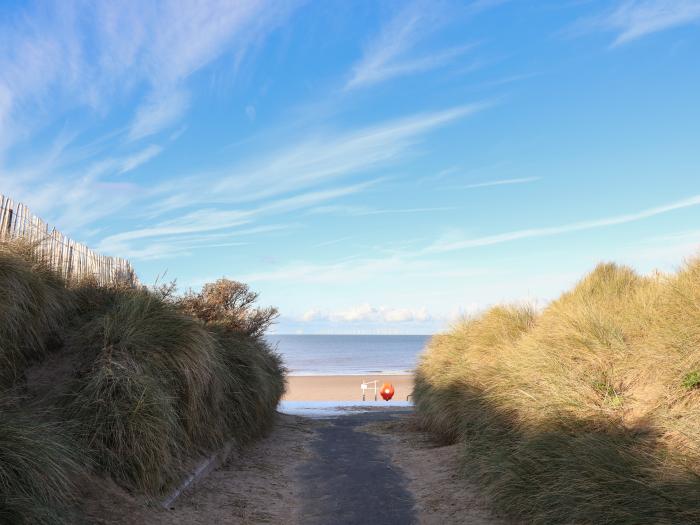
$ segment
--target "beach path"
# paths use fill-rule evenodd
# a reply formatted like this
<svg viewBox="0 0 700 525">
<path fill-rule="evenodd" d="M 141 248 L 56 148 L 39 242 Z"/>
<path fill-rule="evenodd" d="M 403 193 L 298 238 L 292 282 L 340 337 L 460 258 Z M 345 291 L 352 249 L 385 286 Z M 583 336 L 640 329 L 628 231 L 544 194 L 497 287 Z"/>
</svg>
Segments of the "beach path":
<svg viewBox="0 0 700 525">
<path fill-rule="evenodd" d="M 316 436 L 311 445 L 311 456 L 298 467 L 297 474 L 300 485 L 300 522 L 307 524 L 357 524 L 361 523 L 396 524 L 412 524 L 418 522 L 414 509 L 415 502 L 402 472 L 394 466 L 379 437 L 364 431 L 359 427 L 392 419 L 396 414 L 392 411 L 383 410 L 348 415 L 327 420 L 316 428 Z"/>
<path fill-rule="evenodd" d="M 223 465 L 191 486 L 167 510 L 121 490 L 113 484 L 85 484 L 84 509 L 88 524 L 131 525 L 135 523 L 154 525 L 256 525 L 260 524 L 299 525 L 373 524 L 378 525 L 412 524 L 429 525 L 506 525 L 493 516 L 478 491 L 461 478 L 460 468 L 461 444 L 441 445 L 419 429 L 411 409 L 387 407 L 364 412 L 346 410 L 327 420 L 279 413 L 275 426 L 267 437 L 257 441 L 235 454 Z"/>
</svg>

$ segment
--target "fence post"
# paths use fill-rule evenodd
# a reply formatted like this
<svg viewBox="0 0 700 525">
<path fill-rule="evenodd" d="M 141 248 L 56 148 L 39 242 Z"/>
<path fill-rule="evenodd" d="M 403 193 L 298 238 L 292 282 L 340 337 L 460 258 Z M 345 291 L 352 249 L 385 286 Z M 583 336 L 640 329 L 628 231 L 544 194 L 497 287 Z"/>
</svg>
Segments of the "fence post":
<svg viewBox="0 0 700 525">
<path fill-rule="evenodd" d="M 8 212 L 7 229 L 8 236 L 12 235 L 11 234 L 11 229 L 13 217 L 13 209 L 9 208 Z"/>
</svg>

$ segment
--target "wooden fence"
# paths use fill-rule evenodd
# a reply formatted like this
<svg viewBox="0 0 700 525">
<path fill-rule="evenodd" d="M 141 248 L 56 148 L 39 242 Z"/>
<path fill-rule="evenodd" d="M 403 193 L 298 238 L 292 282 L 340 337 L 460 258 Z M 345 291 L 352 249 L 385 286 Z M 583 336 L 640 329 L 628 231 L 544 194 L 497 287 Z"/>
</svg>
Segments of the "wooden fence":
<svg viewBox="0 0 700 525">
<path fill-rule="evenodd" d="M 34 245 L 37 256 L 46 262 L 68 281 L 75 281 L 85 278 L 94 277 L 100 285 L 123 283 L 134 285 L 138 283 L 135 273 L 129 261 L 119 258 L 104 256 L 93 251 L 83 244 L 71 240 L 33 214 L 26 206 L 0 194 L 0 241 L 24 239 Z"/>
</svg>

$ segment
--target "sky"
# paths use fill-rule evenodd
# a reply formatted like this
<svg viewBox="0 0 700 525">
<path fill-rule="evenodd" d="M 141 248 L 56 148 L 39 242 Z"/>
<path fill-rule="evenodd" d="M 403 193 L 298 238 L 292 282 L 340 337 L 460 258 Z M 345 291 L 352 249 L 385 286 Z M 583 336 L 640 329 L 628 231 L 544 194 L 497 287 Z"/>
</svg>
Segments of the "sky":
<svg viewBox="0 0 700 525">
<path fill-rule="evenodd" d="M 1 2 L 0 7 L 0 192 L 22 202 L 66 234 L 105 254 L 129 258 L 145 285 L 176 279 L 181 292 L 224 277 L 243 281 L 260 293 L 260 303 L 279 307 L 278 333 L 434 333 L 460 318 L 497 303 L 529 302 L 542 307 L 603 260 L 631 265 L 640 272 L 673 271 L 696 252 L 700 238 L 700 0 L 550 1 L 214 1 L 179 0 L 146 2 Z"/>
</svg>

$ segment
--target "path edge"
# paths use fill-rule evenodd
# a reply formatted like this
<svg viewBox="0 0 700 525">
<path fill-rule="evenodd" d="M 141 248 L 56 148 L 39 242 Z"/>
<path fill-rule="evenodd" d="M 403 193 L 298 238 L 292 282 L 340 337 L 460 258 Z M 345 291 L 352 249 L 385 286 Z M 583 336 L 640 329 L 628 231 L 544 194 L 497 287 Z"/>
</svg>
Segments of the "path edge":
<svg viewBox="0 0 700 525">
<path fill-rule="evenodd" d="M 167 510 L 171 510 L 174 503 L 182 494 L 185 490 L 197 483 L 207 476 L 211 472 L 226 462 L 233 454 L 236 450 L 235 445 L 235 440 L 231 439 L 220 450 L 208 458 L 201 461 L 195 468 L 165 499 L 161 501 L 160 506 Z"/>
</svg>

